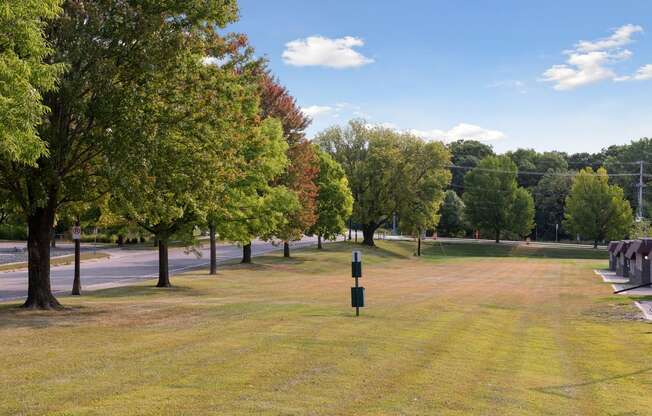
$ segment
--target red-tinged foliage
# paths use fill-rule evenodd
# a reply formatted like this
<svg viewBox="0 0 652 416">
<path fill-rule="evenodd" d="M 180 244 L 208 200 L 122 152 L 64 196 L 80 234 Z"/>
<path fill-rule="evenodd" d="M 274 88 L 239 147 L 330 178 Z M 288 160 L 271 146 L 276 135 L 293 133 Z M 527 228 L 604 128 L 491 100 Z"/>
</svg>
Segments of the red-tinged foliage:
<svg viewBox="0 0 652 416">
<path fill-rule="evenodd" d="M 318 193 L 318 188 L 314 181 L 319 173 L 319 159 L 313 148 L 307 140 L 303 139 L 298 143 L 290 147 L 288 151 L 288 156 L 291 162 L 285 177 L 285 185 L 287 186 L 297 194 L 301 206 L 301 210 L 290 216 L 288 226 L 283 235 L 279 235 L 282 239 L 287 240 L 300 239 L 304 231 L 311 227 L 317 221 L 316 204 Z"/>
<path fill-rule="evenodd" d="M 279 185 L 283 185 L 296 192 L 301 206 L 300 210 L 290 215 L 287 226 L 277 232 L 276 237 L 286 241 L 299 239 L 305 231 L 311 227 L 317 220 L 316 205 L 318 190 L 315 180 L 319 173 L 319 158 L 305 136 L 305 130 L 312 121 L 302 113 L 295 100 L 284 86 L 280 85 L 276 79 L 268 73 L 263 76 L 261 106 L 263 118 L 272 117 L 281 121 L 284 131 L 284 136 L 289 145 L 288 154 L 290 164 L 285 174 L 279 181 Z"/>
<path fill-rule="evenodd" d="M 263 118 L 270 117 L 276 118 L 282 122 L 285 137 L 290 146 L 298 143 L 305 138 L 305 130 L 311 124 L 311 119 L 304 114 L 297 104 L 295 98 L 291 96 L 286 88 L 279 84 L 278 80 L 268 73 L 263 76 L 261 104 L 262 114 Z"/>
</svg>

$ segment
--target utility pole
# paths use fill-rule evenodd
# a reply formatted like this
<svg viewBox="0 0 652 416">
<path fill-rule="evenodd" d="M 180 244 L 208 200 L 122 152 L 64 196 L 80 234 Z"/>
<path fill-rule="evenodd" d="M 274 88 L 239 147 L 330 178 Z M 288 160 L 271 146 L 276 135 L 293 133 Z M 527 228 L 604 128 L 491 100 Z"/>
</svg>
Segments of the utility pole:
<svg viewBox="0 0 652 416">
<path fill-rule="evenodd" d="M 643 189 L 644 185 L 643 180 L 643 174 L 644 160 L 643 162 L 642 160 L 638 162 L 640 166 L 640 172 L 638 188 L 638 199 L 637 216 L 637 220 L 639 220 L 640 221 L 643 217 Z"/>
</svg>

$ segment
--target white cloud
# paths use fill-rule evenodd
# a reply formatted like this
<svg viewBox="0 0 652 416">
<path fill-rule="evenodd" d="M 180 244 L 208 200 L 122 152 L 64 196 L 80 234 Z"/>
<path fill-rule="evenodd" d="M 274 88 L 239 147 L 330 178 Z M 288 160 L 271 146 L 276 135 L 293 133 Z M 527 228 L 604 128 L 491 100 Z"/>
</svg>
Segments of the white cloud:
<svg viewBox="0 0 652 416">
<path fill-rule="evenodd" d="M 648 64 L 640 68 L 634 76 L 633 78 L 636 80 L 648 80 L 652 79 L 652 64 Z"/>
<path fill-rule="evenodd" d="M 407 131 L 413 134 L 428 140 L 440 140 L 445 142 L 449 142 L 457 140 L 469 140 L 490 141 L 503 139 L 507 137 L 502 131 L 486 129 L 476 125 L 465 123 L 461 123 L 448 130 L 440 130 L 436 129 L 425 131 L 412 129 Z"/>
<path fill-rule="evenodd" d="M 631 76 L 623 76 L 615 78 L 615 81 L 633 81 L 652 80 L 652 64 L 648 64 L 643 66 L 644 67 L 639 68 L 635 74 Z"/>
<path fill-rule="evenodd" d="M 575 50 L 582 52 L 588 52 L 605 50 L 619 48 L 631 43 L 633 41 L 631 38 L 633 34 L 643 32 L 643 28 L 638 25 L 627 24 L 615 30 L 613 34 L 609 37 L 600 39 L 596 41 L 580 41 L 575 46 Z"/>
<path fill-rule="evenodd" d="M 621 48 L 632 42 L 632 35 L 643 31 L 642 27 L 629 24 L 616 29 L 611 36 L 594 41 L 579 41 L 573 50 L 563 51 L 568 57 L 565 64 L 554 65 L 543 73 L 540 81 L 556 83 L 553 88 L 560 91 L 569 90 L 606 80 L 623 81 L 630 78 L 619 76 L 609 67 L 618 62 L 630 59 L 633 55 L 631 51 Z"/>
<path fill-rule="evenodd" d="M 396 124 L 389 122 L 380 122 L 376 123 L 368 123 L 365 125 L 369 128 L 381 128 L 385 129 L 398 130 L 398 126 Z"/>
<path fill-rule="evenodd" d="M 303 39 L 299 39 L 286 43 L 286 49 L 281 56 L 286 64 L 297 66 L 323 66 L 340 69 L 347 68 L 358 67 L 375 62 L 374 60 L 366 57 L 352 48 L 364 46 L 364 41 L 359 38 L 348 36 L 336 39 L 332 39 L 320 36 L 313 36 Z"/>
<path fill-rule="evenodd" d="M 301 109 L 302 112 L 307 116 L 313 118 L 333 112 L 333 108 L 329 106 L 322 106 L 314 105 L 312 106 L 306 107 Z"/>
</svg>

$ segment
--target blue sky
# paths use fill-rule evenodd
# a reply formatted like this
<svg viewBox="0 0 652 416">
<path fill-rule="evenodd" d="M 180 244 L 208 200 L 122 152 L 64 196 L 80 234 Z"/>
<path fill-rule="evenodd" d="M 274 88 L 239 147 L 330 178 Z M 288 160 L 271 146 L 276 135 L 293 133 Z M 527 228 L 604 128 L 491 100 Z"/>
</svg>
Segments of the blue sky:
<svg viewBox="0 0 652 416">
<path fill-rule="evenodd" d="M 500 152 L 521 147 L 572 152 L 596 151 L 611 144 L 621 144 L 643 136 L 652 137 L 652 64 L 652 34 L 652 0 L 533 1 L 510 1 L 342 0 L 301 1 L 297 0 L 239 0 L 242 20 L 228 29 L 247 33 L 258 54 L 267 57 L 274 72 L 314 120 L 309 136 L 333 124 L 342 124 L 354 117 L 364 117 L 371 123 L 382 123 L 432 139 L 476 138 L 485 140 Z"/>
</svg>

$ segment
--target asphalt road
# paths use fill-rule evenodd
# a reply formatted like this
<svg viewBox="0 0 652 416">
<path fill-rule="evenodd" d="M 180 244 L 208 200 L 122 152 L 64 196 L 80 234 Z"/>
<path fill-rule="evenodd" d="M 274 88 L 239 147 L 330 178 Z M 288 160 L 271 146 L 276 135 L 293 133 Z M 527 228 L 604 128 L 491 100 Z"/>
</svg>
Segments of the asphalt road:
<svg viewBox="0 0 652 416">
<path fill-rule="evenodd" d="M 138 280 L 156 278 L 158 274 L 158 252 L 154 250 L 124 250 L 113 248 L 100 251 L 111 254 L 110 258 L 82 262 L 81 269 L 82 291 L 94 290 L 125 285 Z M 169 252 L 169 266 L 171 275 L 192 269 L 209 266 L 209 253 L 208 246 L 206 242 L 201 250 L 202 256 L 198 258 L 195 254 L 187 253 L 181 248 L 171 248 Z M 0 272 L 0 301 L 19 299 L 26 297 L 27 289 L 27 270 L 13 272 Z M 74 269 L 73 265 L 51 267 L 51 282 L 53 292 L 57 294 L 69 293 L 72 287 Z M 242 253 L 242 248 L 232 244 L 219 244 L 217 250 L 218 262 L 240 258 Z M 282 246 L 274 246 L 270 243 L 261 241 L 254 241 L 251 254 L 255 256 L 282 249 Z M 307 237 L 300 241 L 291 243 L 291 248 L 298 248 L 316 244 L 316 239 Z M 5 243 L 10 245 L 25 246 L 20 243 Z"/>
</svg>

